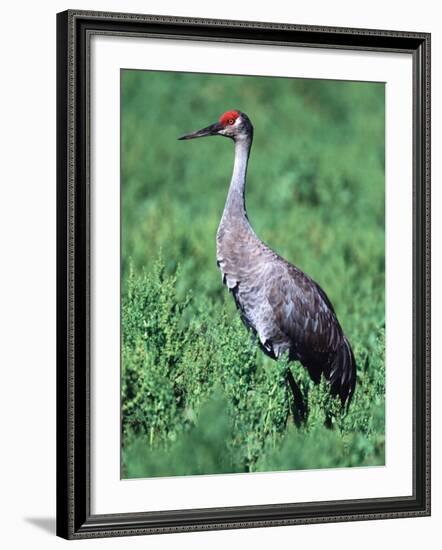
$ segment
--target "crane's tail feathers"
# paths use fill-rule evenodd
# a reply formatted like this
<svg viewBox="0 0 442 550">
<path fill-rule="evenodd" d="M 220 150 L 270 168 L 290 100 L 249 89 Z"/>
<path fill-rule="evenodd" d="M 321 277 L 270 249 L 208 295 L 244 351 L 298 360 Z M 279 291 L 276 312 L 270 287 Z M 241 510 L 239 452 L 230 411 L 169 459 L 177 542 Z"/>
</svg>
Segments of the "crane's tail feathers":
<svg viewBox="0 0 442 550">
<path fill-rule="evenodd" d="M 343 343 L 336 353 L 332 361 L 330 370 L 329 379 L 332 394 L 340 396 L 343 406 L 347 401 L 347 405 L 349 404 L 354 393 L 356 382 L 356 364 L 353 352 L 350 344 L 345 336 Z"/>
</svg>

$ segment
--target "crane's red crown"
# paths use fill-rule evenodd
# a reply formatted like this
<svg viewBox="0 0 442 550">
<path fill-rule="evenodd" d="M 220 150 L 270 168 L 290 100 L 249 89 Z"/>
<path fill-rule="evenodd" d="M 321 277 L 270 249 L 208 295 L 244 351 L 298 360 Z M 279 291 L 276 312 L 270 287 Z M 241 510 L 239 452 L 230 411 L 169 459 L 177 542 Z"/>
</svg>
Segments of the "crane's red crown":
<svg viewBox="0 0 442 550">
<path fill-rule="evenodd" d="M 225 127 L 233 124 L 239 116 L 239 112 L 236 110 L 230 110 L 221 115 L 219 119 L 220 124 L 221 124 Z"/>
</svg>

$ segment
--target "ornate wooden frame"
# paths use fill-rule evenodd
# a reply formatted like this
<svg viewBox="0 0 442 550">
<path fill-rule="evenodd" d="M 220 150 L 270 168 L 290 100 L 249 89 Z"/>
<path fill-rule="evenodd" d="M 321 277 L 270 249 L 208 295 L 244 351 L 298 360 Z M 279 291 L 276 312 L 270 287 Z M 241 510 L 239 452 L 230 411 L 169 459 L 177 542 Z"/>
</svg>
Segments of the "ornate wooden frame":
<svg viewBox="0 0 442 550">
<path fill-rule="evenodd" d="M 57 534 L 68 539 L 253 527 L 422 516 L 430 515 L 430 35 L 425 33 L 308 26 L 254 22 L 214 20 L 68 10 L 57 15 L 57 178 L 58 182 L 57 297 L 58 328 L 57 333 Z M 88 79 L 90 38 L 93 34 L 147 36 L 189 40 L 218 41 L 411 53 L 413 58 L 413 142 L 414 146 L 413 203 L 413 295 L 414 331 L 413 474 L 414 488 L 412 496 L 354 500 L 149 512 L 90 515 L 90 449 L 89 340 L 90 336 L 89 241 L 89 99 Z"/>
</svg>

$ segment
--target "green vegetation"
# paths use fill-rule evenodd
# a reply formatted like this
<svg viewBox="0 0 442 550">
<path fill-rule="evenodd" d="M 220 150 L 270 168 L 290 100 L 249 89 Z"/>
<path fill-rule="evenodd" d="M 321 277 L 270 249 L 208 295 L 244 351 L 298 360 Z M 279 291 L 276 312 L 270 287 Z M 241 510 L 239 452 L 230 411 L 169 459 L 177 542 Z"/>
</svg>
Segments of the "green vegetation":
<svg viewBox="0 0 442 550">
<path fill-rule="evenodd" d="M 124 71 L 122 78 L 122 435 L 123 478 L 370 465 L 384 464 L 384 87 L 380 84 Z M 177 136 L 210 124 L 224 111 L 235 107 L 247 112 L 256 129 L 249 167 L 247 201 L 250 220 L 259 236 L 280 254 L 310 274 L 325 289 L 352 344 L 358 365 L 358 386 L 348 413 L 342 412 L 337 401 L 329 396 L 325 381 L 315 387 L 299 364 L 290 365 L 308 403 L 308 420 L 300 426 L 293 422 L 291 395 L 284 382 L 286 361 L 275 362 L 265 357 L 239 319 L 232 298 L 224 288 L 215 261 L 215 235 L 231 175 L 234 149 L 229 139 L 208 138 L 191 142 L 177 142 Z"/>
</svg>

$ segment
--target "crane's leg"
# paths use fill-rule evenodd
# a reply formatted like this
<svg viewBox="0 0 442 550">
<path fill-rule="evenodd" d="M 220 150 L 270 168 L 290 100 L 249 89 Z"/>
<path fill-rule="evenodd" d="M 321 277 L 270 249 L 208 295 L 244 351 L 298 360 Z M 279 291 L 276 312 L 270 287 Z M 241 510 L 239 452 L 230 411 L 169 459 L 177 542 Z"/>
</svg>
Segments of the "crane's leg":
<svg viewBox="0 0 442 550">
<path fill-rule="evenodd" d="M 292 412 L 295 424 L 299 426 L 303 423 L 306 418 L 307 408 L 301 391 L 293 376 L 292 372 L 288 366 L 286 366 L 285 376 L 293 396 L 293 403 Z M 259 344 L 264 353 L 273 359 L 277 360 L 284 356 L 288 351 L 287 346 L 275 346 L 275 344 L 269 340 L 262 338 L 259 339 Z M 286 358 L 290 360 L 290 354 Z"/>
<path fill-rule="evenodd" d="M 306 405 L 304 401 L 302 393 L 299 387 L 294 378 L 289 367 L 287 370 L 287 380 L 293 395 L 293 413 L 295 424 L 298 426 L 305 420 L 306 416 Z"/>
</svg>

